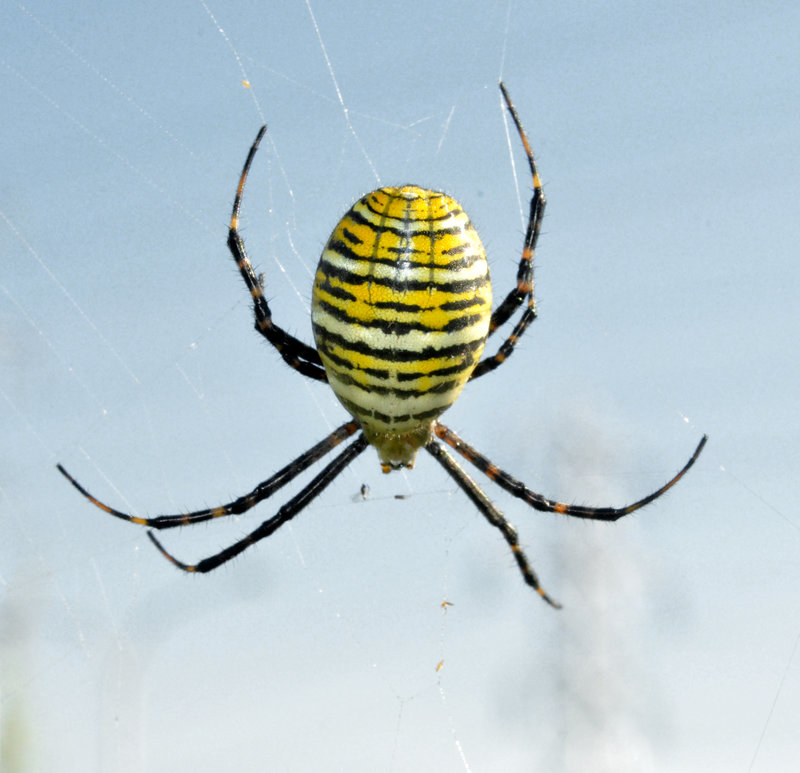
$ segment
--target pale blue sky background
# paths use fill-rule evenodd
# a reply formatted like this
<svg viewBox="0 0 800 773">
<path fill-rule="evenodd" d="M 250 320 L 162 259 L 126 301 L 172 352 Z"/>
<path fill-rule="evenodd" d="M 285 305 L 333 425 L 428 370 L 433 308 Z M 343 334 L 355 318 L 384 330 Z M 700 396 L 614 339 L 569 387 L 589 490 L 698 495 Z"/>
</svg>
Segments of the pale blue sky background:
<svg viewBox="0 0 800 773">
<path fill-rule="evenodd" d="M 0 707 L 4 749 L 23 757 L 26 771 L 278 770 L 283 771 L 784 771 L 797 762 L 800 706 L 800 518 L 796 480 L 800 442 L 797 347 L 800 10 L 795 3 L 332 3 L 301 2 L 54 3 L 1 3 L 0 56 L 4 114 L 0 160 Z M 529 187 L 518 142 L 508 138 L 496 82 L 505 79 L 536 150 L 549 199 L 535 274 L 541 315 L 504 368 L 470 386 L 444 420 L 493 459 L 546 495 L 580 503 L 625 504 L 657 487 L 680 467 L 704 431 L 712 438 L 696 468 L 663 500 L 617 525 L 589 524 L 537 513 L 480 481 L 517 528 L 544 585 L 566 608 L 553 612 L 523 585 L 507 547 L 426 454 L 409 474 L 383 476 L 370 450 L 294 523 L 214 574 L 193 578 L 175 571 L 151 548 L 144 531 L 93 510 L 55 471 L 58 460 L 107 502 L 145 515 L 202 507 L 235 498 L 318 440 L 345 417 L 329 390 L 290 371 L 252 329 L 250 302 L 224 244 L 238 172 L 260 122 L 271 129 L 254 167 L 242 215 L 245 238 L 280 322 L 309 341 L 310 275 L 331 228 L 356 197 L 380 183 L 415 183 L 448 191 L 469 211 L 488 249 L 498 298 L 514 281 Z M 243 519 L 164 534 L 165 544 L 185 561 L 211 554 L 274 512 L 295 488 Z M 364 482 L 372 499 L 357 501 Z"/>
</svg>

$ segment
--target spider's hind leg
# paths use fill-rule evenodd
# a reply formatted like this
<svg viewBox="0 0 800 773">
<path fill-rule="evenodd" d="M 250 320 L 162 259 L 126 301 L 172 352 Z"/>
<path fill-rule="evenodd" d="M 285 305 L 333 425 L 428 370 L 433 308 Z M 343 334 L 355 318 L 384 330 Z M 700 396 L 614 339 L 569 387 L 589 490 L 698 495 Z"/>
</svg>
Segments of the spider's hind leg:
<svg viewBox="0 0 800 773">
<path fill-rule="evenodd" d="M 510 356 L 519 340 L 537 315 L 534 293 L 534 255 L 544 213 L 546 201 L 532 151 L 520 119 L 503 82 L 499 87 L 523 145 L 532 179 L 533 189 L 523 248 L 518 268 L 516 284 L 492 314 L 489 331 L 489 335 L 506 322 L 527 299 L 527 303 L 522 315 L 510 334 L 501 345 L 495 355 L 488 357 L 480 362 L 471 375 L 471 380 L 499 367 Z"/>
<path fill-rule="evenodd" d="M 227 243 L 253 299 L 255 318 L 255 327 L 275 348 L 287 364 L 304 375 L 322 381 L 328 380 L 316 349 L 304 343 L 273 323 L 272 314 L 264 294 L 264 281 L 263 274 L 257 276 L 248 257 L 244 242 L 239 231 L 239 219 L 244 188 L 251 164 L 267 127 L 262 126 L 249 152 L 240 177 L 232 212 Z"/>
</svg>

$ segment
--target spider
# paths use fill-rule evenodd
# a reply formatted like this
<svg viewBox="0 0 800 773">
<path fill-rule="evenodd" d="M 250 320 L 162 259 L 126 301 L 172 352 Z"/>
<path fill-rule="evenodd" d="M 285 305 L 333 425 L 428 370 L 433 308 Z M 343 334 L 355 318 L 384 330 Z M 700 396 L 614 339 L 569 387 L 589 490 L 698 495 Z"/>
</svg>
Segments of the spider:
<svg viewBox="0 0 800 773">
<path fill-rule="evenodd" d="M 340 445 L 352 439 L 312 480 L 259 526 L 228 547 L 191 565 L 177 560 L 149 530 L 149 539 L 168 560 L 184 571 L 206 573 L 224 564 L 295 517 L 371 444 L 376 449 L 383 472 L 412 467 L 420 447 L 432 455 L 492 526 L 498 529 L 509 546 L 525 582 L 553 607 L 561 606 L 545 592 L 520 545 L 515 528 L 455 460 L 446 445 L 505 490 L 537 510 L 586 519 L 614 521 L 647 505 L 675 485 L 696 462 L 708 438 L 704 435 L 683 468 L 663 486 L 630 505 L 619 507 L 590 507 L 556 502 L 536 493 L 497 466 L 437 419 L 455 401 L 466 382 L 492 372 L 506 361 L 537 314 L 534 295 L 533 261 L 546 201 L 528 139 L 504 83 L 499 87 L 524 149 L 534 186 L 516 284 L 492 312 L 491 286 L 485 250 L 469 218 L 456 201 L 442 193 L 411 185 L 376 189 L 358 200 L 334 228 L 320 259 L 314 280 L 311 317 L 316 349 L 274 324 L 261 279 L 255 274 L 238 227 L 246 178 L 267 126 L 260 128 L 241 172 L 232 211 L 227 244 L 254 302 L 255 328 L 274 347 L 287 364 L 308 378 L 328 383 L 352 418 L 248 493 L 227 504 L 186 513 L 143 518 L 117 510 L 95 498 L 59 464 L 58 469 L 85 498 L 110 515 L 153 529 L 167 529 L 246 512 L 273 494 Z M 480 359 L 488 338 L 521 309 L 517 322 L 493 355 Z"/>
</svg>

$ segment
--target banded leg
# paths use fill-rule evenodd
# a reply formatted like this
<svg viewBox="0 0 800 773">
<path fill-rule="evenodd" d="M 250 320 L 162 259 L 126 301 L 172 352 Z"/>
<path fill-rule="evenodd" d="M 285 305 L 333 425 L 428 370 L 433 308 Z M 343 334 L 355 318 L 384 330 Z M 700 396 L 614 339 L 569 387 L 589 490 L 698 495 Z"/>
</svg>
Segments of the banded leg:
<svg viewBox="0 0 800 773">
<path fill-rule="evenodd" d="M 482 360 L 472 373 L 471 379 L 476 378 L 496 368 L 510 356 L 519 339 L 536 316 L 536 307 L 534 293 L 534 255 L 544 213 L 546 201 L 532 151 L 525 131 L 505 85 L 501 81 L 500 88 L 503 96 L 523 145 L 532 177 L 533 188 L 528 221 L 521 259 L 519 264 L 516 285 L 492 314 L 489 331 L 489 336 L 500 326 L 505 323 L 527 298 L 527 305 L 521 318 L 495 355 Z"/>
<path fill-rule="evenodd" d="M 163 547 L 152 531 L 148 531 L 148 537 L 164 556 L 180 569 L 189 572 L 206 573 L 227 562 L 251 546 L 270 535 L 300 512 L 316 497 L 369 445 L 364 434 L 360 433 L 354 442 L 348 446 L 336 457 L 306 486 L 279 509 L 275 515 L 265 521 L 253 531 L 227 548 L 194 564 L 187 564 L 178 560 Z"/>
<path fill-rule="evenodd" d="M 517 533 L 514 527 L 461 467 L 456 462 L 438 441 L 431 439 L 425 446 L 426 450 L 439 462 L 485 517 L 489 523 L 499 529 L 511 549 L 525 582 L 535 590 L 547 603 L 556 608 L 561 608 L 560 604 L 553 600 L 541 587 L 538 578 L 519 544 Z"/>
<path fill-rule="evenodd" d="M 678 473 L 660 488 L 630 505 L 618 508 L 610 507 L 590 507 L 556 502 L 530 490 L 521 482 L 499 468 L 483 455 L 463 440 L 455 432 L 437 422 L 433 427 L 435 435 L 445 442 L 502 488 L 514 496 L 522 500 L 537 510 L 593 520 L 614 521 L 645 506 L 662 495 L 679 481 L 695 463 L 707 441 L 707 435 L 703 436 L 690 458 Z"/>
<path fill-rule="evenodd" d="M 176 515 L 160 515 L 150 518 L 143 518 L 117 510 L 97 499 L 72 477 L 61 464 L 56 465 L 58 469 L 82 495 L 99 508 L 116 517 L 134 523 L 156 529 L 165 529 L 192 524 L 225 516 L 244 513 L 268 497 L 288 483 L 358 430 L 360 425 L 354 420 L 341 426 L 319 443 L 298 457 L 272 476 L 258 485 L 249 493 L 225 505 Z"/>
<path fill-rule="evenodd" d="M 264 296 L 261 284 L 253 269 L 247 254 L 244 242 L 238 230 L 241 205 L 246 179 L 255 154 L 267 128 L 265 124 L 260 130 L 249 152 L 242 171 L 238 185 L 231 218 L 227 243 L 253 299 L 255 318 L 255 327 L 276 349 L 287 364 L 304 375 L 322 381 L 328 381 L 317 350 L 289 334 L 272 322 L 272 313 Z"/>
</svg>

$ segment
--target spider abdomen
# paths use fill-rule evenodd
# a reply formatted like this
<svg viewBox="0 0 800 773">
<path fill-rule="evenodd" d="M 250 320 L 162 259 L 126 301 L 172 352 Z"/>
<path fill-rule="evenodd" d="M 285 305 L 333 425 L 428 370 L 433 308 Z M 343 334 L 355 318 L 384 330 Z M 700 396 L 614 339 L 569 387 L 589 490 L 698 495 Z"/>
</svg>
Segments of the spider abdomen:
<svg viewBox="0 0 800 773">
<path fill-rule="evenodd" d="M 417 448 L 426 442 L 433 422 L 456 399 L 480 358 L 488 333 L 491 314 L 491 288 L 488 266 L 480 238 L 458 202 L 444 194 L 412 186 L 381 188 L 363 196 L 337 224 L 321 256 L 313 287 L 312 318 L 315 341 L 330 383 L 339 400 L 361 424 L 370 441 L 377 447 L 385 469 L 411 465 Z"/>
</svg>

